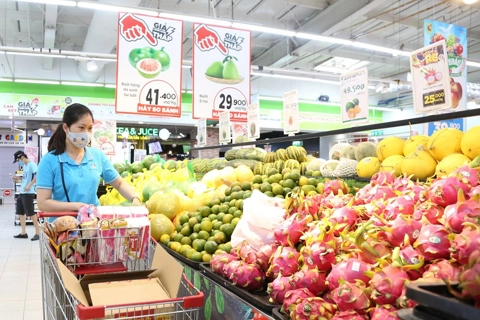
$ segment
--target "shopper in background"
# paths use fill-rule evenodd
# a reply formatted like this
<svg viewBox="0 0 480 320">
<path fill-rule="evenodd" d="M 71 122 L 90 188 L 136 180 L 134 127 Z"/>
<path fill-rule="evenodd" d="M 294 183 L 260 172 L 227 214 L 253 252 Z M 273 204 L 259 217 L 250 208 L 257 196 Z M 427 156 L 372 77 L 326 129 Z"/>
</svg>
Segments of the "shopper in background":
<svg viewBox="0 0 480 320">
<path fill-rule="evenodd" d="M 50 138 L 48 145 L 48 153 L 41 159 L 38 169 L 37 192 L 37 201 L 39 209 L 45 212 L 67 212 L 78 211 L 82 206 L 90 204 L 100 206 L 97 193 L 101 177 L 108 184 L 118 190 L 120 194 L 135 205 L 141 205 L 140 200 L 130 185 L 123 180 L 102 151 L 88 147 L 91 137 L 94 120 L 91 110 L 82 104 L 72 104 L 65 109 L 62 122 Z"/>
<path fill-rule="evenodd" d="M 31 241 L 39 240 L 39 227 L 37 218 L 34 207 L 35 189 L 37 166 L 34 162 L 29 160 L 27 155 L 22 151 L 20 150 L 14 153 L 14 163 L 18 162 L 23 168 L 23 174 L 20 189 L 20 193 L 17 199 L 16 206 L 16 214 L 20 216 L 21 229 L 21 233 L 13 237 L 16 238 L 28 238 L 28 234 L 26 232 L 26 217 L 30 217 L 34 225 L 36 234 L 32 237 Z"/>
</svg>

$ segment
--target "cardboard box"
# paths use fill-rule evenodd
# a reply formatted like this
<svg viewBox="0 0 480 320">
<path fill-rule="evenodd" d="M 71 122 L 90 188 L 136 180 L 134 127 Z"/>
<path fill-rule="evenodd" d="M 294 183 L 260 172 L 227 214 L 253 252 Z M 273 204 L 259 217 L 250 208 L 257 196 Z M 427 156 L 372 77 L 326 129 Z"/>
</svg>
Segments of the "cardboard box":
<svg viewBox="0 0 480 320">
<path fill-rule="evenodd" d="M 103 274 L 87 275 L 79 281 L 57 258 L 58 266 L 62 280 L 67 291 L 73 295 L 83 306 L 99 306 L 123 304 L 142 304 L 151 301 L 163 300 L 177 297 L 181 280 L 183 273 L 183 266 L 178 262 L 159 245 L 157 244 L 152 262 L 151 269 L 144 271 L 124 272 Z M 138 294 L 131 294 L 136 291 Z"/>
</svg>

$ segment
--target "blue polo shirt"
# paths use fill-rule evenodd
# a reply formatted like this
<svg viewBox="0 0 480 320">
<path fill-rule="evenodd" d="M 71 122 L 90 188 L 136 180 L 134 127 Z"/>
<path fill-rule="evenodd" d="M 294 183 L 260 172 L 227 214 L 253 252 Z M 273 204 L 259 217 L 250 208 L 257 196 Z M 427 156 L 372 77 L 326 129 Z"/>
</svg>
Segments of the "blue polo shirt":
<svg viewBox="0 0 480 320">
<path fill-rule="evenodd" d="M 65 153 L 58 155 L 54 155 L 52 151 L 45 155 L 41 160 L 38 167 L 37 182 L 37 188 L 48 189 L 52 190 L 52 199 L 58 201 L 67 202 L 67 198 L 63 187 L 60 162 L 63 163 L 65 185 L 71 202 L 81 202 L 98 206 L 100 205 L 97 194 L 100 178 L 101 176 L 107 184 L 114 181 L 120 176 L 103 152 L 97 149 L 87 147 L 82 161 L 79 165 Z"/>
<path fill-rule="evenodd" d="M 37 172 L 37 166 L 33 161 L 29 161 L 29 163 L 24 165 L 22 171 L 23 169 L 23 175 L 21 184 L 20 193 L 25 194 L 34 194 L 35 192 L 35 184 L 30 187 L 30 189 L 26 190 L 26 186 L 34 179 L 35 175 Z"/>
</svg>

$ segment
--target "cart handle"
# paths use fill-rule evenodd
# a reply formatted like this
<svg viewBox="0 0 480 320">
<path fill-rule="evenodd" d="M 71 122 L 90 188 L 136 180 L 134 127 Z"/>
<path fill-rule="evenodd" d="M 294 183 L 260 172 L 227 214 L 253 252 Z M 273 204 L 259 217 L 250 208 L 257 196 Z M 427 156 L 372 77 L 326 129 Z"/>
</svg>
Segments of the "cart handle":
<svg viewBox="0 0 480 320">
<path fill-rule="evenodd" d="M 38 218 L 47 218 L 51 217 L 55 218 L 65 216 L 69 216 L 76 217 L 78 216 L 78 212 L 40 212 L 42 211 L 38 212 L 37 213 Z"/>
</svg>

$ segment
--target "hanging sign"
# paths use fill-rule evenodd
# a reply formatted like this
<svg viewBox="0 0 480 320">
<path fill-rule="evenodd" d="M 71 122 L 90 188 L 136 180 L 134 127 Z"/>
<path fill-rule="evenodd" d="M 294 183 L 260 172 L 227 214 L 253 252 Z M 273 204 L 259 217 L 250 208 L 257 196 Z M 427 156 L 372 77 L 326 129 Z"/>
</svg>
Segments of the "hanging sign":
<svg viewBox="0 0 480 320">
<path fill-rule="evenodd" d="M 369 119 L 368 86 L 368 69 L 366 68 L 359 69 L 344 73 L 340 75 L 340 95 L 341 107 L 342 123 L 347 124 L 367 123 Z"/>
<path fill-rule="evenodd" d="M 183 21 L 127 13 L 119 13 L 117 49 L 116 113 L 125 113 L 173 117 L 181 117 L 181 91 L 183 28 Z"/>
<path fill-rule="evenodd" d="M 294 134 L 300 132 L 299 125 L 299 114 L 298 97 L 298 93 L 297 89 L 292 91 L 288 92 L 283 95 L 283 110 L 284 134 Z"/>
<path fill-rule="evenodd" d="M 110 120 L 95 120 L 93 128 L 92 140 L 91 143 L 92 147 L 96 148 L 103 151 L 105 155 L 114 156 L 115 154 L 115 145 L 117 140 L 116 133 L 117 132 L 116 121 Z"/>
<path fill-rule="evenodd" d="M 466 88 L 467 90 L 467 68 L 466 64 L 467 52 L 467 29 L 459 26 L 431 20 L 424 20 L 424 44 L 425 46 L 445 40 L 446 48 L 444 52 L 444 56 L 448 63 L 449 73 L 448 72 L 451 92 L 451 104 L 451 108 L 457 111 L 466 109 L 467 101 Z M 446 73 L 444 77 L 448 78 Z"/>
<path fill-rule="evenodd" d="M 232 137 L 233 143 L 237 143 L 248 142 L 249 140 L 247 134 L 247 123 L 233 123 L 231 124 L 232 130 Z"/>
<path fill-rule="evenodd" d="M 259 104 L 260 103 L 257 102 L 253 103 L 248 106 L 247 115 L 247 120 L 248 138 L 251 140 L 258 139 L 260 136 L 259 117 L 260 115 Z"/>
<path fill-rule="evenodd" d="M 427 123 L 425 125 L 425 130 L 429 136 L 433 135 L 436 131 L 447 128 L 452 128 L 457 129 L 461 131 L 464 131 L 465 125 L 465 118 L 460 118 L 458 119 L 444 120 Z"/>
<path fill-rule="evenodd" d="M 219 113 L 223 111 L 229 111 L 231 120 L 237 122 L 247 122 L 247 107 L 250 102 L 251 37 L 250 31 L 200 24 L 194 24 L 193 41 L 193 93 L 192 106 L 194 119 L 205 118 L 215 120 L 219 120 Z"/>
<path fill-rule="evenodd" d="M 230 116 L 229 111 L 224 111 L 219 113 L 219 143 L 227 144 L 231 142 L 231 135 L 230 120 Z"/>
<path fill-rule="evenodd" d="M 206 123 L 206 119 L 204 118 L 198 120 L 197 129 L 198 134 L 197 145 L 200 147 L 205 146 L 207 143 L 207 136 Z"/>
<path fill-rule="evenodd" d="M 410 57 L 411 70 L 414 108 L 416 113 L 424 113 L 439 110 L 451 108 L 451 94 L 448 65 L 445 55 L 446 50 L 445 41 L 442 40 L 420 49 L 413 52 Z"/>
</svg>

